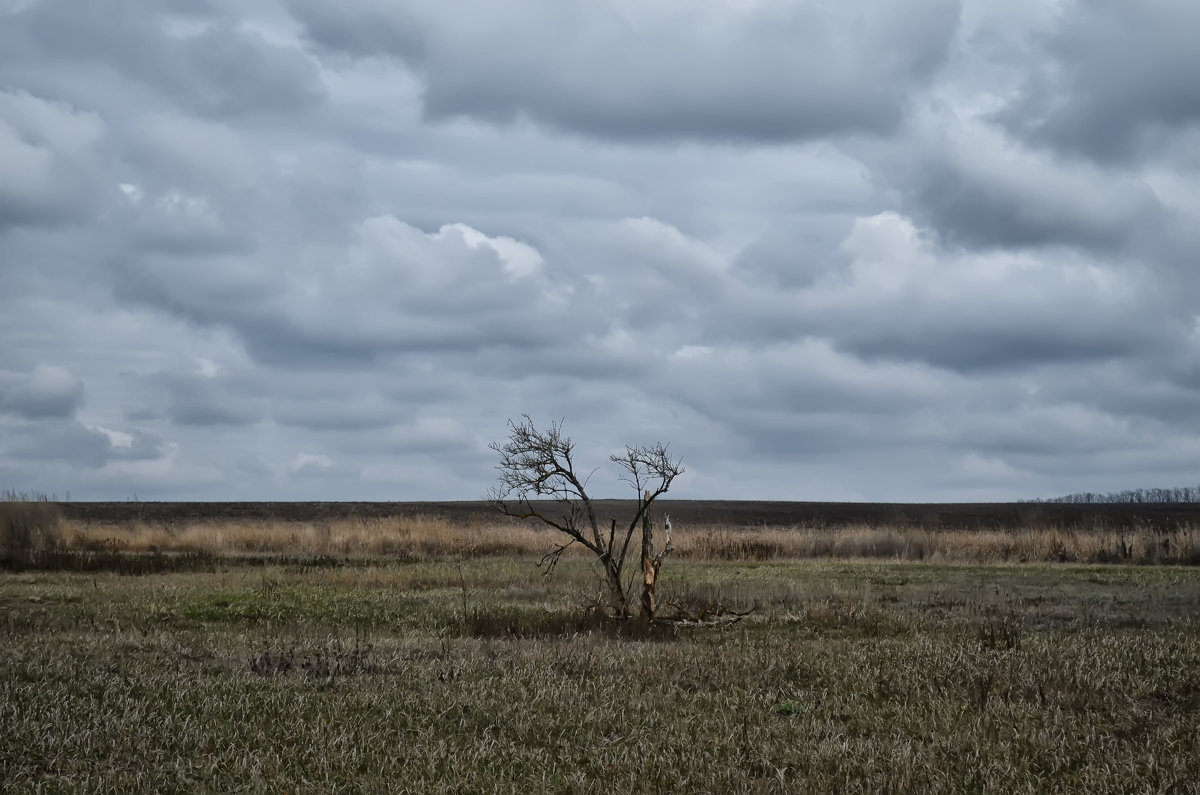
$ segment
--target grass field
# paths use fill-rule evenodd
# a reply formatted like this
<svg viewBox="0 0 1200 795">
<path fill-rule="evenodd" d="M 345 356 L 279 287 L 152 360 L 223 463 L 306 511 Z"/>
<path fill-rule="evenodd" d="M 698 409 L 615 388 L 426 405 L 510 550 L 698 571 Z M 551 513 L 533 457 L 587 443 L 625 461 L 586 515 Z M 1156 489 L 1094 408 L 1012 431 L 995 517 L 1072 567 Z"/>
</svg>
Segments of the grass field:
<svg viewBox="0 0 1200 795">
<path fill-rule="evenodd" d="M 585 559 L 566 559 L 549 580 L 534 565 L 538 554 L 461 552 L 289 563 L 258 558 L 202 558 L 198 570 L 127 576 L 109 572 L 0 572 L 0 790 L 75 791 L 768 792 L 777 791 L 1196 792 L 1200 774 L 1200 568 L 1057 564 L 994 565 L 885 561 L 707 559 L 698 552 L 667 561 L 660 595 L 693 612 L 713 602 L 753 613 L 723 627 L 645 627 L 605 619 L 589 607 L 596 594 L 596 572 Z"/>
<path fill-rule="evenodd" d="M 1200 505 L 1027 505 L 897 506 L 802 503 L 737 503 L 676 501 L 660 509 L 677 517 L 676 559 L 740 561 L 851 558 L 960 563 L 1128 563 L 1146 565 L 1200 565 Z M 210 504 L 150 503 L 56 504 L 50 501 L 0 500 L 0 568 L 104 568 L 110 553 L 187 553 L 219 557 L 239 556 L 434 559 L 450 556 L 541 556 L 551 547 L 553 533 L 538 526 L 505 519 L 482 503 L 403 504 L 271 503 Z M 598 500 L 601 515 L 631 516 L 631 504 Z"/>
</svg>

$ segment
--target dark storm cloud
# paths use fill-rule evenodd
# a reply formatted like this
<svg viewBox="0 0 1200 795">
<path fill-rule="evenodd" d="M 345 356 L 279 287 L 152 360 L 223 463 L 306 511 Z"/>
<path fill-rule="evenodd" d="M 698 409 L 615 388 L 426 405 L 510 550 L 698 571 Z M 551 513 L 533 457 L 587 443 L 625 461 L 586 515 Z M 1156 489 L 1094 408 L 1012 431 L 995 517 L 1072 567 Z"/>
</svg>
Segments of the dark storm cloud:
<svg viewBox="0 0 1200 795">
<path fill-rule="evenodd" d="M 1009 129 L 1029 139 L 1049 144 L 1061 150 L 1101 160 L 1125 159 L 1138 153 L 1153 157 L 1176 131 L 1200 124 L 1200 53 L 1194 33 L 1200 29 L 1200 6 L 1190 0 L 1155 0 L 1151 2 L 1101 1 L 1066 3 L 1053 31 L 1038 40 L 1042 57 L 1031 65 L 1030 75 L 1014 102 L 997 116 Z"/>
<path fill-rule="evenodd" d="M 872 0 L 837 4 L 769 3 L 742 6 L 567 3 L 553 1 L 476 4 L 451 2 L 408 7 L 373 1 L 337 6 L 315 0 L 293 0 L 291 7 L 316 43 L 358 55 L 393 54 L 412 66 L 424 82 L 424 110 L 430 118 L 465 116 L 505 123 L 521 117 L 588 134 L 618 138 L 698 138 L 784 141 L 850 131 L 882 132 L 893 129 L 906 112 L 912 92 L 925 83 L 943 61 L 958 21 L 959 3 L 952 0 L 928 0 L 900 5 Z"/>
</svg>

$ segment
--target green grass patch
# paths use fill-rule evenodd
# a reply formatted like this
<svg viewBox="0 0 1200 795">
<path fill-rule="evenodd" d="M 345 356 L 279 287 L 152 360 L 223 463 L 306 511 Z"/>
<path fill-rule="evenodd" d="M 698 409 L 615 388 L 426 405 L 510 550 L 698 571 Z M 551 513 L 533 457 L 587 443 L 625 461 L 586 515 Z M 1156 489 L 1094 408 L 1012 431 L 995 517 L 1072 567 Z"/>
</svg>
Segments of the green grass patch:
<svg viewBox="0 0 1200 795">
<path fill-rule="evenodd" d="M 0 782 L 12 790 L 532 791 L 1075 791 L 1186 790 L 1200 779 L 1200 570 L 1162 567 L 972 566 L 833 562 L 743 564 L 674 561 L 662 578 L 662 599 L 693 609 L 713 602 L 754 612 L 725 626 L 640 632 L 594 611 L 596 571 L 584 561 L 564 561 L 553 579 L 543 579 L 530 560 L 497 558 L 333 567 L 271 565 L 135 577 L 64 572 L 0 574 Z"/>
</svg>

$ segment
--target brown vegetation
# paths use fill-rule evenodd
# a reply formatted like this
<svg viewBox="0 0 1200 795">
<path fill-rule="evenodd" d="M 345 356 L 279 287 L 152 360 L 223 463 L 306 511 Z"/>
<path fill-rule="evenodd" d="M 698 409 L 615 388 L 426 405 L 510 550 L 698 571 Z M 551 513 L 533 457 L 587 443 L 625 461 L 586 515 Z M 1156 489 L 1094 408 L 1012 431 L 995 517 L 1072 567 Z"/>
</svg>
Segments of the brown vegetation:
<svg viewBox="0 0 1200 795">
<path fill-rule="evenodd" d="M 697 614 L 712 601 L 758 609 L 734 626 L 704 629 L 648 626 L 588 610 L 585 594 L 604 595 L 590 560 L 565 560 L 548 583 L 533 564 L 537 556 L 401 562 L 378 559 L 353 566 L 253 565 L 230 558 L 215 571 L 138 577 L 54 572 L 0 576 L 0 791 L 87 791 L 754 792 L 1190 792 L 1199 778 L 1200 570 L 1142 566 L 964 566 L 827 561 L 749 563 L 673 560 L 660 595 Z"/>
<path fill-rule="evenodd" d="M 29 497 L 7 492 L 0 500 L 0 567 L 22 568 L 39 566 L 42 557 L 47 551 L 57 549 L 62 544 L 65 527 L 59 507 L 46 499 Z"/>
<path fill-rule="evenodd" d="M 383 791 L 403 787 L 426 792 L 797 791 L 1172 791 L 1200 777 L 1194 739 L 1200 729 L 1199 569 L 1142 565 L 1063 566 L 1058 563 L 1199 563 L 1197 523 L 1059 523 L 1034 515 L 1012 529 L 908 521 L 752 523 L 721 514 L 707 523 L 673 505 L 672 565 L 658 592 L 667 621 L 619 620 L 606 607 L 606 586 L 591 553 L 572 547 L 551 580 L 533 564 L 560 540 L 558 532 L 490 515 L 436 510 L 346 514 L 325 506 L 307 515 L 168 513 L 142 510 L 106 520 L 78 517 L 76 506 L 16 500 L 0 503 L 0 540 L 8 568 L 41 570 L 0 576 L 0 789 L 140 791 Z"/>
<path fill-rule="evenodd" d="M 5 552 L 0 564 L 13 568 L 36 567 L 35 552 L 51 544 L 64 550 L 145 553 L 201 553 L 219 556 L 249 556 L 422 559 L 442 557 L 502 556 L 541 557 L 558 543 L 557 532 L 500 517 L 462 522 L 434 514 L 376 518 L 293 521 L 282 519 L 201 519 L 169 522 L 138 520 L 112 522 L 63 519 L 52 503 L 0 502 L 0 531 Z M 1200 524 L 1165 529 L 1146 524 L 1139 528 L 1117 529 L 1032 525 L 1012 530 L 948 530 L 885 524 L 837 526 L 749 527 L 714 524 L 683 524 L 677 521 L 672 554 L 680 559 L 749 561 L 826 558 L 871 559 L 960 563 L 1066 562 L 1200 565 Z M 578 547 L 563 553 L 574 558 L 592 554 Z"/>
<path fill-rule="evenodd" d="M 716 560 L 760 560 L 822 558 L 883 559 L 934 562 L 979 563 L 1039 563 L 1050 562 L 1200 565 L 1200 528 L 1187 527 L 1165 530 L 1148 527 L 1127 530 L 1081 529 L 1034 526 L 1012 530 L 930 530 L 921 528 L 867 525 L 844 527 L 804 527 L 784 529 L 751 529 L 703 528 L 679 539 L 680 556 Z"/>
</svg>

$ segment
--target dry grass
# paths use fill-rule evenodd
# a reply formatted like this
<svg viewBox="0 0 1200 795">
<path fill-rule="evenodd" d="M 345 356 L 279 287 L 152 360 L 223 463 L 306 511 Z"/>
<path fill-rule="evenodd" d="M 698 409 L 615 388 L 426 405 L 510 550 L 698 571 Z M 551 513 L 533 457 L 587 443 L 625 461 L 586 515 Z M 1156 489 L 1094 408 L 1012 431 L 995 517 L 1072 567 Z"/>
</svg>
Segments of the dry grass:
<svg viewBox="0 0 1200 795">
<path fill-rule="evenodd" d="M 432 557 L 508 554 L 517 555 L 543 554 L 549 547 L 552 534 L 528 524 L 500 523 L 482 525 L 454 523 L 436 516 L 377 519 L 351 519 L 320 522 L 203 520 L 168 525 L 138 522 L 120 524 L 79 522 L 72 525 L 65 535 L 68 544 L 81 549 L 114 548 L 134 552 L 202 552 L 217 555 L 284 555 L 291 557 L 384 557 L 415 561 Z"/>
<path fill-rule="evenodd" d="M 1014 531 L 934 530 L 907 527 L 855 526 L 744 529 L 700 528 L 690 534 L 679 534 L 677 544 L 680 556 L 720 560 L 759 560 L 825 558 L 880 559 L 935 562 L 1000 563 L 1061 562 L 1200 565 L 1200 528 L 1164 530 L 1149 527 L 1127 532 L 1099 529 L 1029 527 Z"/>
<path fill-rule="evenodd" d="M 322 568 L 230 562 L 216 573 L 129 577 L 54 573 L 0 574 L 0 790 L 29 791 L 811 792 L 1064 792 L 1193 791 L 1199 778 L 1200 570 L 1166 567 L 964 566 L 882 562 L 675 562 L 663 582 L 672 599 L 757 602 L 761 608 L 734 627 L 643 639 L 591 630 L 578 602 L 596 576 L 588 562 L 567 560 L 547 583 L 528 559 L 494 557 Z"/>
<path fill-rule="evenodd" d="M 64 521 L 57 505 L 46 498 L 35 498 L 10 492 L 0 495 L 0 567 L 19 568 L 38 566 L 43 555 L 62 546 L 70 533 L 69 527 Z"/>
<path fill-rule="evenodd" d="M 875 559 L 956 563 L 1019 563 L 1050 562 L 1200 565 L 1200 528 L 1162 530 L 1148 526 L 1135 531 L 1034 526 L 1013 531 L 931 530 L 917 527 L 864 525 L 845 527 L 739 528 L 714 526 L 676 527 L 676 558 L 704 560 Z M 79 549 L 113 549 L 134 552 L 189 552 L 216 555 L 281 555 L 291 557 L 383 557 L 418 561 L 435 557 L 491 555 L 541 556 L 560 538 L 537 525 L 497 519 L 491 523 L 460 524 L 434 515 L 378 519 L 350 519 L 321 522 L 206 520 L 176 524 L 75 522 L 57 524 L 57 536 L 67 547 Z M 587 556 L 576 546 L 568 555 Z"/>
</svg>

